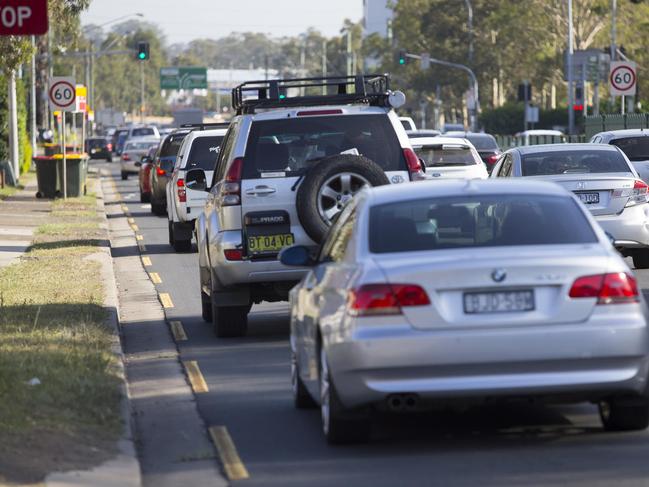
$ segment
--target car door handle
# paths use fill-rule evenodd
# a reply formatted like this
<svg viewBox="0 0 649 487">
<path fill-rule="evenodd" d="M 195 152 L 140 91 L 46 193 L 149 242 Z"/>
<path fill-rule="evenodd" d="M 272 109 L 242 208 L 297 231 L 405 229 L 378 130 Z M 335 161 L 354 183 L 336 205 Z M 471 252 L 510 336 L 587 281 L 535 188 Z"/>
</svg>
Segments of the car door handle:
<svg viewBox="0 0 649 487">
<path fill-rule="evenodd" d="M 276 192 L 275 188 L 268 187 L 270 186 L 261 185 L 247 190 L 245 192 L 246 195 L 249 195 L 264 196 L 272 194 Z"/>
</svg>

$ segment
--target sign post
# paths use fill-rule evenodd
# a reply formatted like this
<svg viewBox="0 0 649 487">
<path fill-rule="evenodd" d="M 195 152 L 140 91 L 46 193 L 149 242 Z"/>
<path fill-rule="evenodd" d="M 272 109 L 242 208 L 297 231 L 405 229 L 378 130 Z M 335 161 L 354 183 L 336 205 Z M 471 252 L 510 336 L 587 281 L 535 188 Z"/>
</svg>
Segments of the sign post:
<svg viewBox="0 0 649 487">
<path fill-rule="evenodd" d="M 66 120 L 65 112 L 74 112 L 76 108 L 76 84 L 73 77 L 52 77 L 48 92 L 50 104 L 53 110 L 60 110 L 62 113 L 61 134 L 61 138 L 63 162 L 63 197 L 67 199 L 67 164 L 65 142 Z"/>
<path fill-rule="evenodd" d="M 635 62 L 625 61 L 616 61 L 611 63 L 609 79 L 609 88 L 611 96 L 622 96 L 621 111 L 624 115 L 625 107 L 625 96 L 635 96 L 637 88 L 637 67 Z"/>
</svg>

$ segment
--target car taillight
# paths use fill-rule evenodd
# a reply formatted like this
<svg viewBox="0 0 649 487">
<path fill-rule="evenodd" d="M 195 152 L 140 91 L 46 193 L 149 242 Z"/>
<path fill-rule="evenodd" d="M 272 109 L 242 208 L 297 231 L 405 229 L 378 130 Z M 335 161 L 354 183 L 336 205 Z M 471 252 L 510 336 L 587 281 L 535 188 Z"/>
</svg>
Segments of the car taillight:
<svg viewBox="0 0 649 487">
<path fill-rule="evenodd" d="M 488 156 L 486 162 L 490 165 L 494 165 L 497 161 L 499 157 L 499 155 L 498 154 L 494 154 L 490 156 Z"/>
<path fill-rule="evenodd" d="M 166 171 L 163 169 L 159 167 L 157 167 L 156 170 L 157 175 L 162 176 L 166 174 Z"/>
<path fill-rule="evenodd" d="M 130 159 L 130 156 L 128 154 L 124 153 L 122 155 L 122 160 L 127 161 L 131 160 Z"/>
<path fill-rule="evenodd" d="M 106 146 L 107 151 L 112 151 L 112 144 L 110 143 L 109 142 Z"/>
<path fill-rule="evenodd" d="M 350 314 L 356 316 L 379 315 L 392 315 L 401 314 L 401 307 L 412 306 L 418 306 L 429 305 L 430 301 L 424 289 L 418 285 L 410 284 L 366 284 L 349 292 L 347 308 Z"/>
<path fill-rule="evenodd" d="M 241 249 L 228 249 L 224 250 L 224 255 L 227 261 L 241 261 L 243 257 L 243 253 Z"/>
<path fill-rule="evenodd" d="M 636 280 L 633 276 L 625 273 L 611 273 L 607 274 L 594 275 L 581 277 L 575 280 L 568 295 L 572 298 L 598 298 L 597 304 L 614 304 L 638 302 L 638 292 Z"/>
<path fill-rule="evenodd" d="M 425 180 L 425 174 L 422 167 L 418 157 L 413 150 L 409 148 L 404 148 L 403 152 L 406 162 L 409 174 L 412 181 Z"/>
<path fill-rule="evenodd" d="M 177 191 L 179 202 L 186 202 L 186 191 L 185 187 L 184 180 L 185 179 L 179 178 L 176 183 L 177 185 Z"/>
<path fill-rule="evenodd" d="M 641 204 L 647 203 L 648 193 L 649 186 L 642 180 L 635 180 L 633 188 L 617 189 L 613 191 L 613 197 L 621 197 L 628 198 L 625 207 L 629 207 Z"/>
<path fill-rule="evenodd" d="M 241 180 L 244 158 L 236 158 L 232 163 L 225 175 L 224 181 L 221 186 L 220 195 L 222 206 L 235 206 L 241 204 Z"/>
</svg>

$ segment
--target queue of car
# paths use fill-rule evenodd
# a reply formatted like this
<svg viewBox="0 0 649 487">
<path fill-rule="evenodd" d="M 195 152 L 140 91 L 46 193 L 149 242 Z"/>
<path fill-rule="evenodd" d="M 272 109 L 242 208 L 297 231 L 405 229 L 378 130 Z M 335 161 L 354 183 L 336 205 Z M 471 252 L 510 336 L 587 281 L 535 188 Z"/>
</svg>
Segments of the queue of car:
<svg viewBox="0 0 649 487">
<path fill-rule="evenodd" d="M 490 135 L 461 132 L 420 134 L 394 111 L 404 103 L 403 94 L 390 89 L 388 76 L 342 77 L 315 79 L 267 80 L 242 84 L 233 91 L 234 116 L 228 126 L 193 125 L 168 134 L 148 154 L 142 169 L 154 213 L 159 214 L 164 201 L 169 225 L 169 242 L 177 252 L 191 251 L 193 237 L 197 244 L 202 316 L 218 337 L 242 337 L 247 332 L 247 314 L 256 302 L 288 300 L 290 309 L 290 370 L 295 407 L 319 407 L 323 433 L 331 444 L 368 440 L 376 411 L 404 412 L 515 398 L 557 403 L 587 401 L 597 404 L 605 430 L 644 430 L 649 424 L 649 311 L 624 256 L 632 257 L 635 268 L 649 268 L 648 187 L 633 162 L 649 161 L 644 133 L 631 142 L 608 134 L 588 144 L 527 145 L 501 152 Z"/>
</svg>

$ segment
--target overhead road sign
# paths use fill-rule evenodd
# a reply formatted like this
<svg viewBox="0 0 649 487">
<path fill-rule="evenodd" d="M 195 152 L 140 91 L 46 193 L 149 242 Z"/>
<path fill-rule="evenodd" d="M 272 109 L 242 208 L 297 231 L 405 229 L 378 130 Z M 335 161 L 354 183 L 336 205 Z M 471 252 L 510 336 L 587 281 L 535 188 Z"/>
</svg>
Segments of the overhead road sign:
<svg viewBox="0 0 649 487">
<path fill-rule="evenodd" d="M 207 67 L 164 67 L 160 69 L 160 88 L 176 90 L 185 89 L 208 89 L 207 76 Z"/>
<path fill-rule="evenodd" d="M 47 0 L 0 0 L 0 35 L 6 36 L 11 35 L 42 35 L 48 32 L 48 11 Z"/>
<path fill-rule="evenodd" d="M 609 81 L 609 86 L 611 95 L 620 96 L 632 96 L 636 94 L 637 84 L 637 67 L 635 62 L 625 61 L 618 61 L 614 62 L 611 62 Z"/>
<path fill-rule="evenodd" d="M 54 111 L 55 110 L 73 112 L 76 108 L 76 85 L 74 77 L 52 77 L 48 93 L 50 105 Z"/>
</svg>

